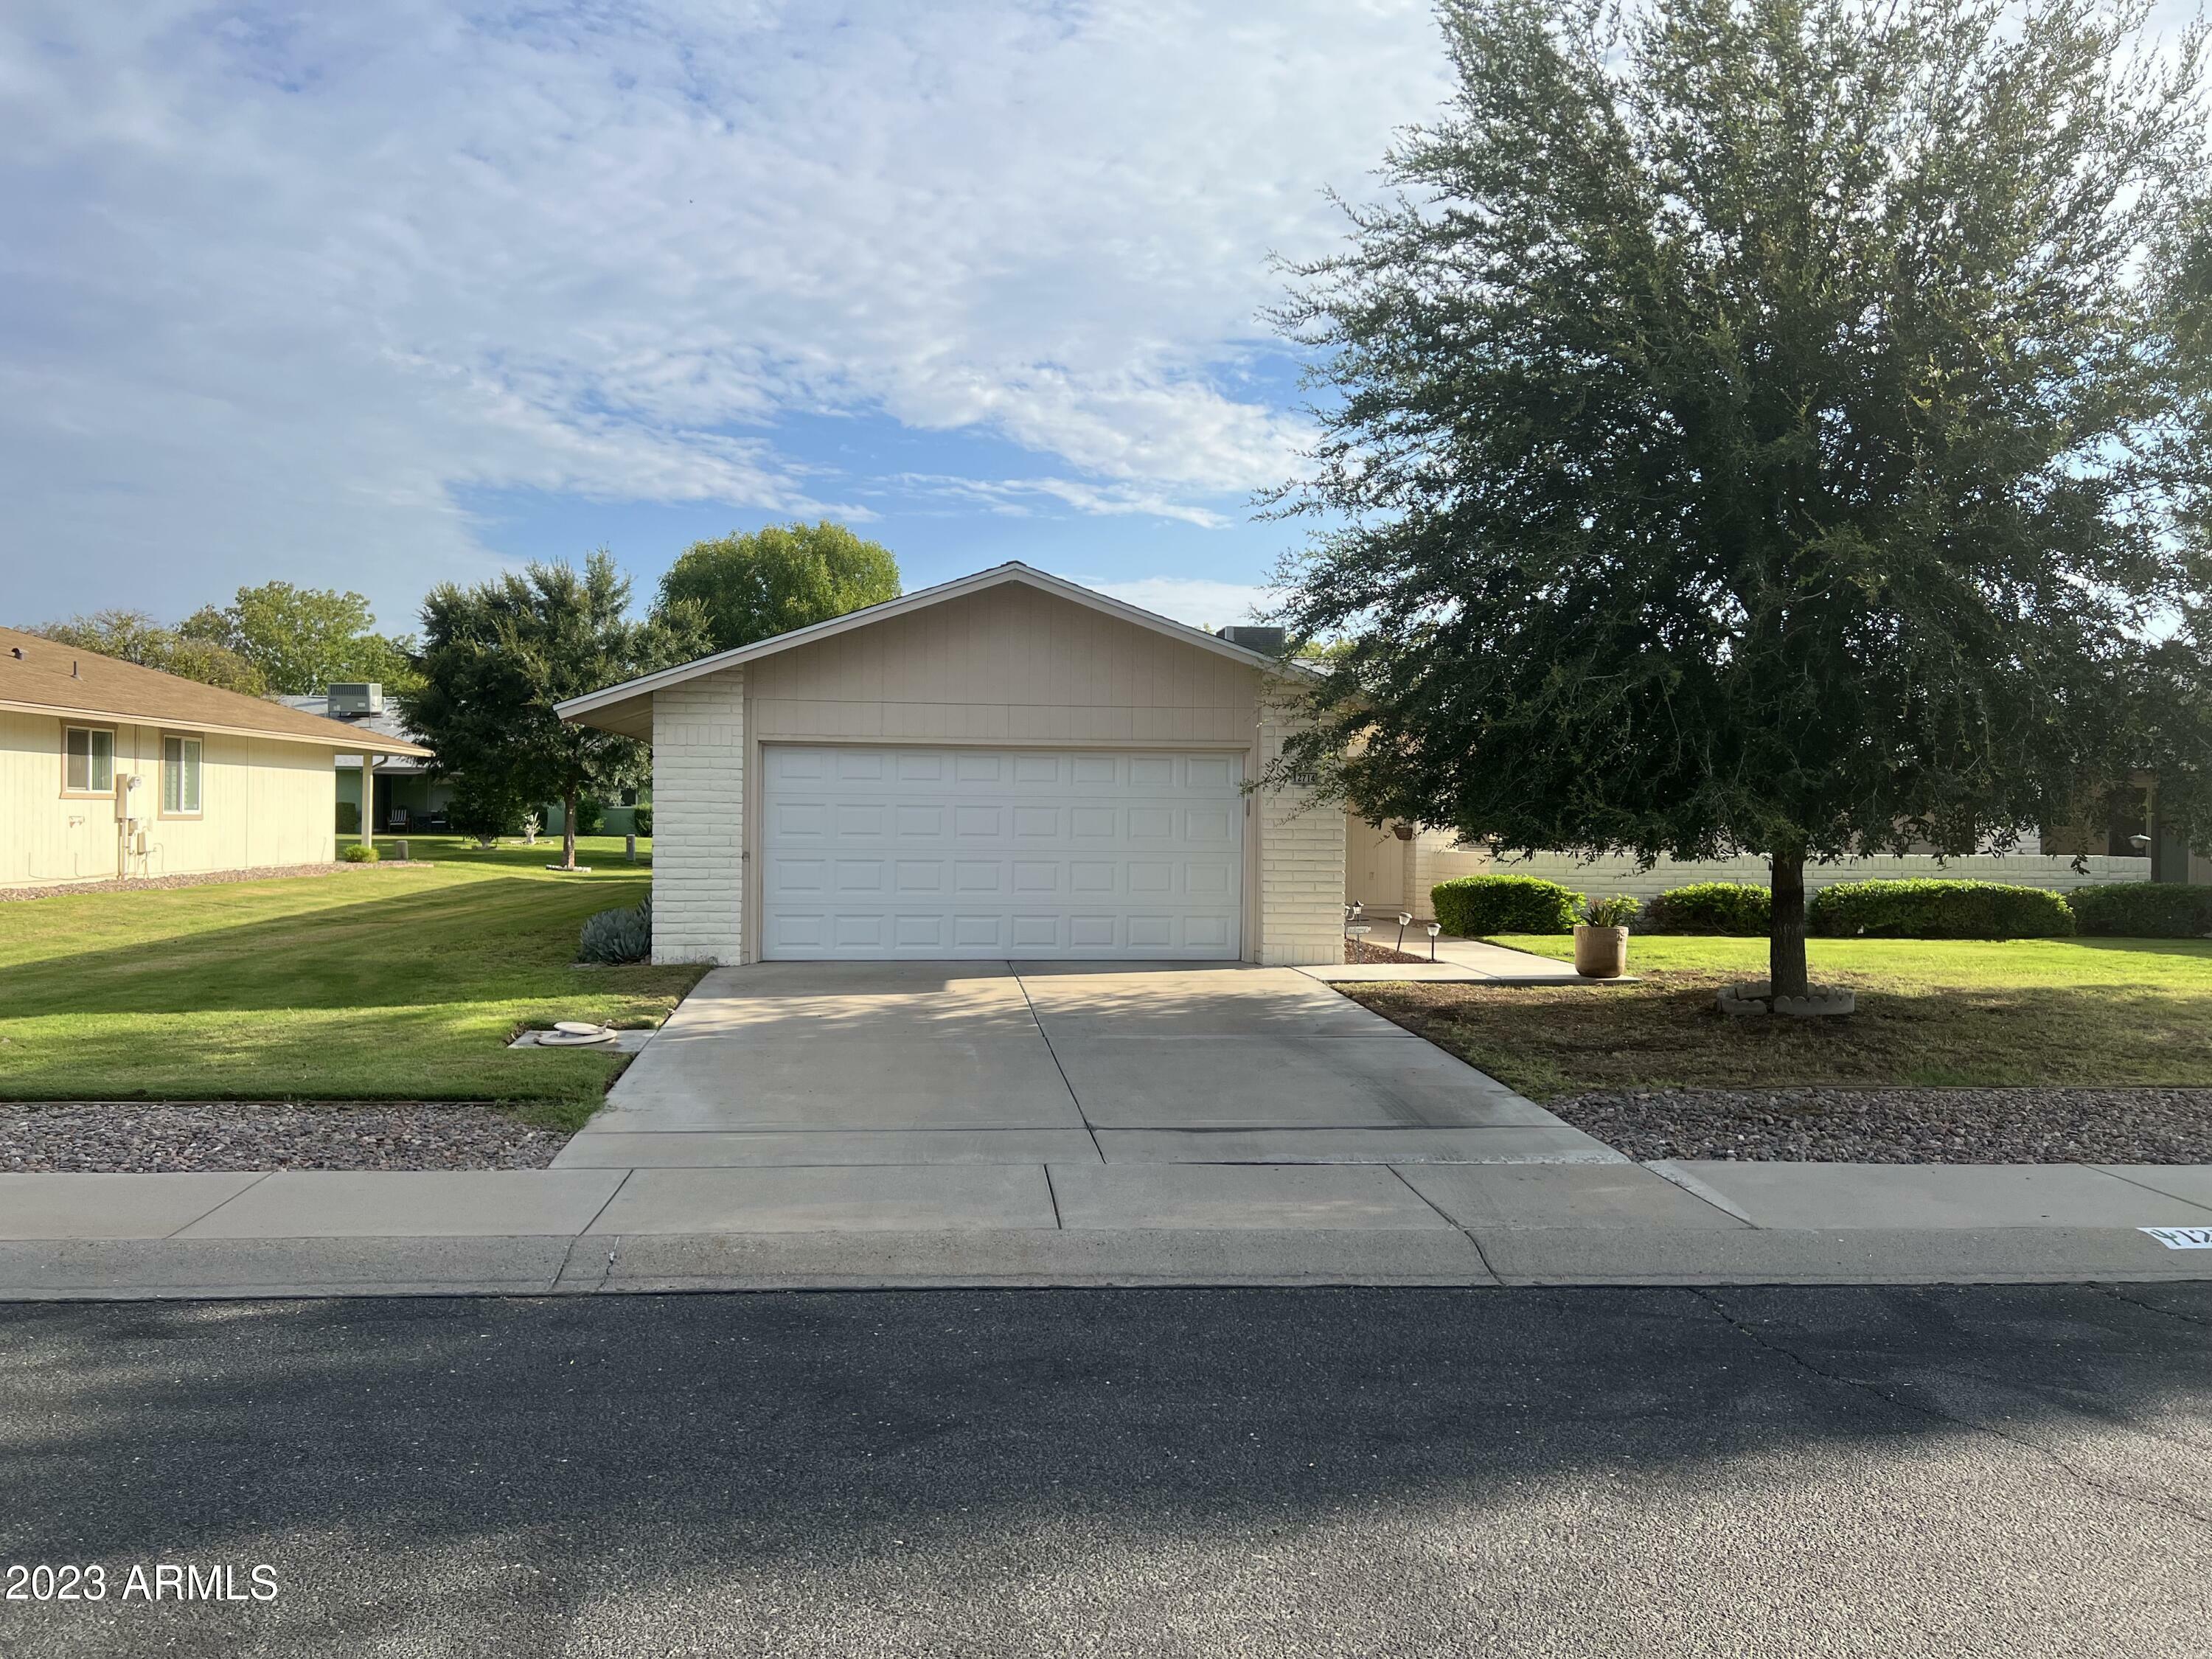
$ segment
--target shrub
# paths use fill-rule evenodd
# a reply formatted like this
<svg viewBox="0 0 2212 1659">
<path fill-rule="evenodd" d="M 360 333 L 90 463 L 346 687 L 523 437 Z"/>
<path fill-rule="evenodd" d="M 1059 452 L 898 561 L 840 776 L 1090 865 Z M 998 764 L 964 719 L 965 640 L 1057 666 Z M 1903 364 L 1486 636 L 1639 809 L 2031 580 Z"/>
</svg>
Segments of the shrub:
<svg viewBox="0 0 2212 1659">
<path fill-rule="evenodd" d="M 447 823 L 453 831 L 474 837 L 481 846 L 492 846 L 499 836 L 517 833 L 521 817 L 521 805 L 514 797 L 496 788 L 464 780 L 457 784 L 447 810 Z"/>
<path fill-rule="evenodd" d="M 2099 936 L 2146 938 L 2194 938 L 2212 934 L 2212 886 L 2168 883 L 2140 882 L 2080 889 L 2066 896 L 2080 933 Z"/>
<path fill-rule="evenodd" d="M 338 801 L 336 809 L 336 830 L 338 835 L 358 835 L 360 828 L 360 808 L 357 803 L 347 801 Z"/>
<path fill-rule="evenodd" d="M 576 803 L 576 834 L 580 836 L 597 836 L 604 824 L 604 805 L 595 798 L 582 797 Z"/>
<path fill-rule="evenodd" d="M 1662 933 L 1765 937 L 1771 933 L 1771 891 L 1765 885 L 1723 882 L 1692 884 L 1656 896 L 1645 908 L 1642 925 L 1644 932 Z"/>
<path fill-rule="evenodd" d="M 1583 919 L 1586 925 L 1595 927 L 1630 927 L 1637 919 L 1639 906 L 1634 897 L 1625 895 L 1617 895 L 1588 901 L 1583 908 Z"/>
<path fill-rule="evenodd" d="M 364 864 L 380 862 L 380 855 L 376 847 L 356 842 L 342 844 L 338 849 L 338 858 L 346 863 Z"/>
<path fill-rule="evenodd" d="M 1820 935 L 1941 939 L 2004 939 L 2066 936 L 2075 932 L 2075 915 L 2060 894 L 2037 888 L 1965 880 L 1916 879 L 1846 883 L 1828 887 L 1812 896 L 1808 903 L 1808 931 Z"/>
<path fill-rule="evenodd" d="M 650 961 L 652 948 L 652 916 L 650 897 L 635 907 L 611 909 L 597 913 L 586 921 L 580 931 L 578 960 L 589 963 L 623 963 Z"/>
<path fill-rule="evenodd" d="M 641 838 L 650 838 L 653 833 L 653 810 L 650 805 L 641 804 L 634 808 L 633 816 L 635 833 Z"/>
<path fill-rule="evenodd" d="M 1505 875 L 1464 877 L 1440 884 L 1431 890 L 1434 915 L 1447 934 L 1475 939 L 1501 933 L 1569 933 L 1576 922 L 1583 896 L 1561 884 L 1533 878 Z"/>
</svg>

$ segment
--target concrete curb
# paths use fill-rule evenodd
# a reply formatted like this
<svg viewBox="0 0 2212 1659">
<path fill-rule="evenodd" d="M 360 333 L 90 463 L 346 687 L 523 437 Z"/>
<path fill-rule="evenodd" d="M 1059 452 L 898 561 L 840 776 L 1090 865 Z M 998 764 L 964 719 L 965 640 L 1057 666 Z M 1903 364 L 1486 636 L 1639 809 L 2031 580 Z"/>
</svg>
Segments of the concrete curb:
<svg viewBox="0 0 2212 1659">
<path fill-rule="evenodd" d="M 800 1232 L 386 1239 L 116 1240 L 0 1243 L 0 1301 L 642 1293 L 667 1291 L 1157 1286 L 1836 1285 L 2188 1280 L 2212 1278 L 2212 1251 L 2170 1251 L 2134 1230 L 2089 1228 L 1837 1231 L 1537 1228 L 1417 1231 L 1229 1230 Z"/>
</svg>

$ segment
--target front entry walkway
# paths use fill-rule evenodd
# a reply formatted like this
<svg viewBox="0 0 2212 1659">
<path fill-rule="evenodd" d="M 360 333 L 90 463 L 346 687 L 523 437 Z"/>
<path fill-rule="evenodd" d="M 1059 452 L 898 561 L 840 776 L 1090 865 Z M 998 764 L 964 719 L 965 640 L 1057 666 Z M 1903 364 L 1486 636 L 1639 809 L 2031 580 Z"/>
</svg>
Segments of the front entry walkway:
<svg viewBox="0 0 2212 1659">
<path fill-rule="evenodd" d="M 617 1168 L 943 1164 L 1622 1163 L 1618 1154 L 1476 1070 L 1297 972 L 1241 964 L 769 963 L 710 973 L 621 1079 L 605 1107 L 563 1152 L 558 1166 Z"/>
</svg>

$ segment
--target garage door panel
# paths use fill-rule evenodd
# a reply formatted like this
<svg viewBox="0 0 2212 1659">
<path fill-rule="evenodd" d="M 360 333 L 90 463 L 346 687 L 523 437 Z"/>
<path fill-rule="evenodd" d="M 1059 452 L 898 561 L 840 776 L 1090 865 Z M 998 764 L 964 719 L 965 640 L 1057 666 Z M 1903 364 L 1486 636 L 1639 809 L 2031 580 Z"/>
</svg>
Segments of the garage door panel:
<svg viewBox="0 0 2212 1659">
<path fill-rule="evenodd" d="M 772 957 L 1023 956 L 1236 957 L 1241 951 L 1243 760 L 1236 755 L 1080 751 L 935 750 L 893 746 L 840 750 L 775 744 L 764 750 L 762 954 Z"/>
</svg>

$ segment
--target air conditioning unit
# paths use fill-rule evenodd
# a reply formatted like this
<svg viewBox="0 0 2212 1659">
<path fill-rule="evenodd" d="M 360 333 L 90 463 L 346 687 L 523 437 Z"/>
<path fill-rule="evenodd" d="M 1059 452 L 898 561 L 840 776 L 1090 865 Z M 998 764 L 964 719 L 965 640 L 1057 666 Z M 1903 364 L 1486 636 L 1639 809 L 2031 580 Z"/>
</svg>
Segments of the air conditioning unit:
<svg viewBox="0 0 2212 1659">
<path fill-rule="evenodd" d="M 381 682 L 333 684 L 326 688 L 327 712 L 332 716 L 381 714 L 384 711 L 384 689 Z"/>
<path fill-rule="evenodd" d="M 1280 655 L 1286 643 L 1286 629 L 1275 626 L 1240 625 L 1219 628 L 1217 636 L 1234 645 L 1264 654 Z"/>
</svg>

